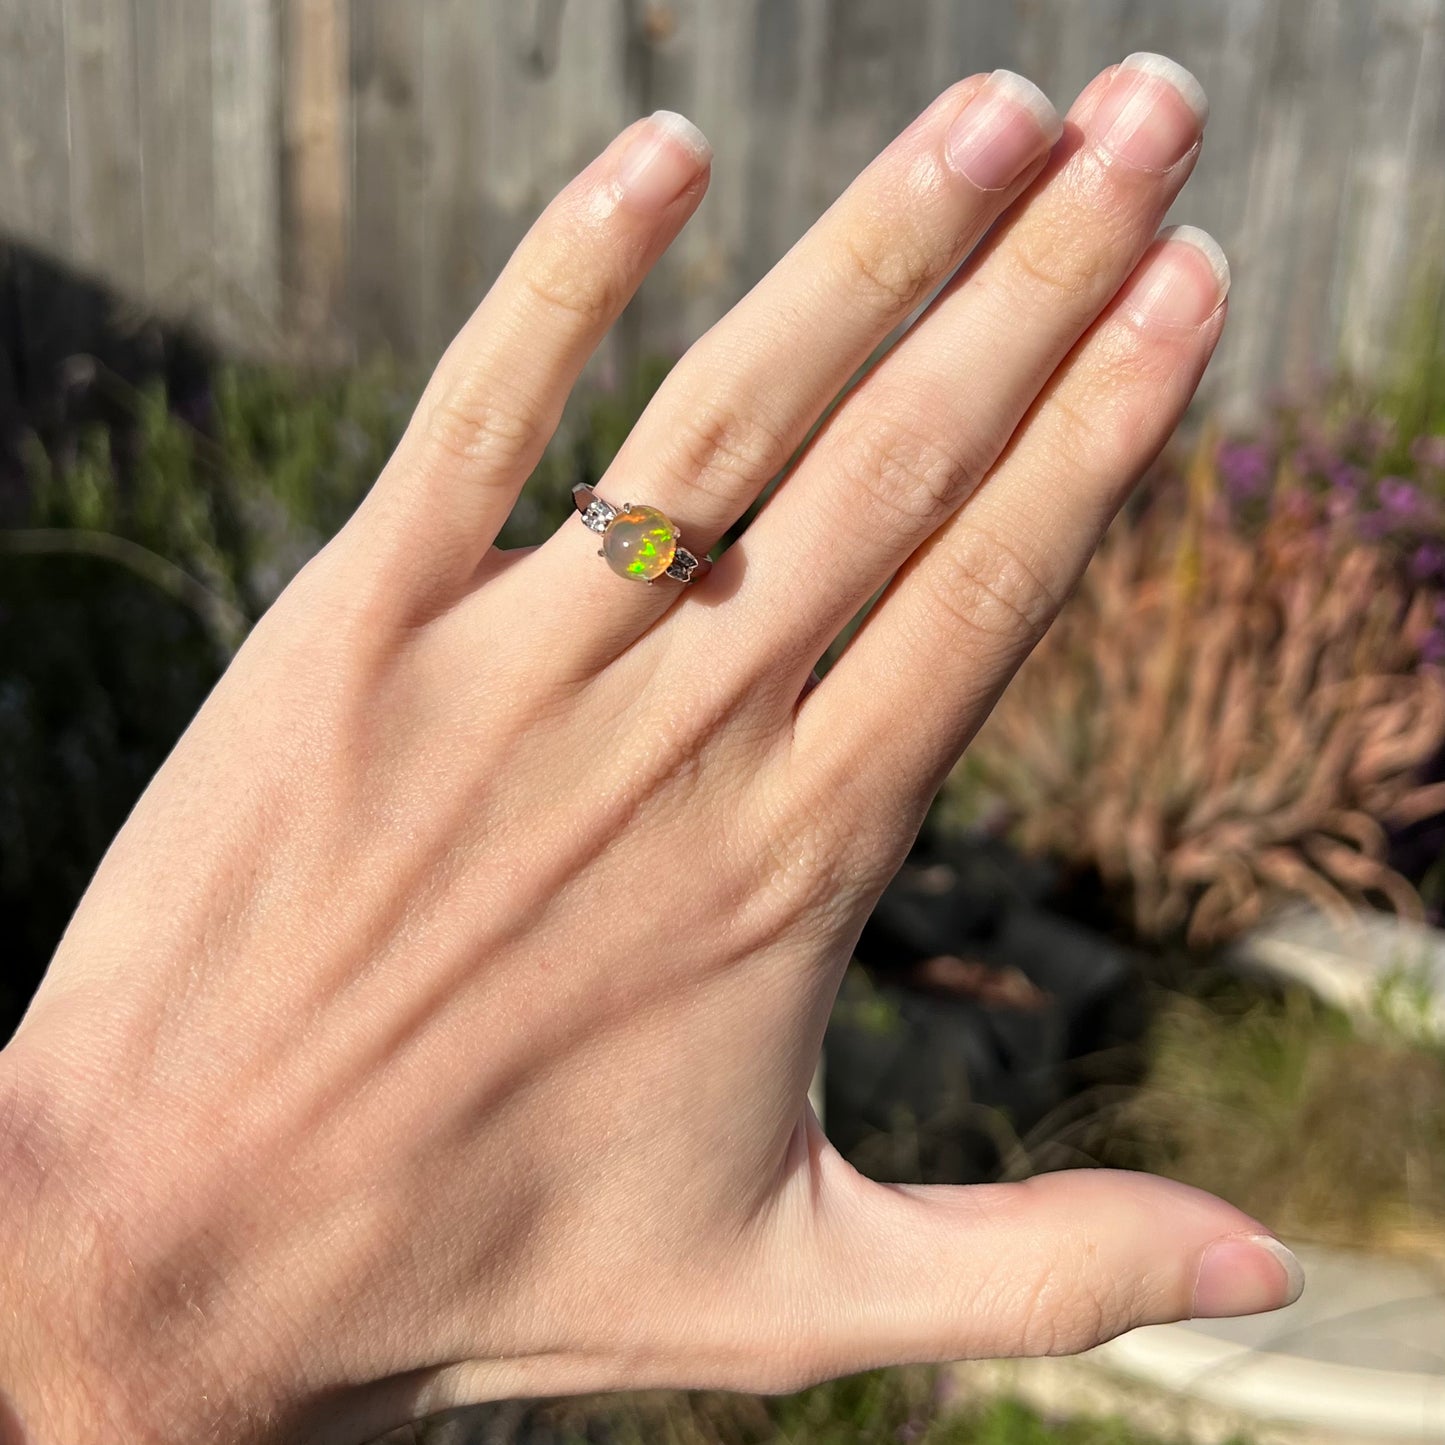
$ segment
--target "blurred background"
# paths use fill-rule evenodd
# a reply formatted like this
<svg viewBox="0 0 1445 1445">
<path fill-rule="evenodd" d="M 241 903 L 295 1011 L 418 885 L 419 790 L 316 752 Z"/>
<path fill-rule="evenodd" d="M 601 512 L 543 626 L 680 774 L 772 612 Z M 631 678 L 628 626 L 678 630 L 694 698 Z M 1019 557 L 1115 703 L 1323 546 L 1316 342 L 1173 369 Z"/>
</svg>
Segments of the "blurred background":
<svg viewBox="0 0 1445 1445">
<path fill-rule="evenodd" d="M 599 352 L 504 540 L 536 541 L 568 514 L 571 483 L 597 478 L 673 359 L 757 280 L 889 138 L 954 79 L 1003 65 L 1033 77 L 1063 110 L 1095 72 L 1133 50 L 1162 50 L 1197 72 L 1214 104 L 1204 155 L 1174 214 L 1218 236 L 1235 269 L 1229 327 L 1191 417 L 939 800 L 912 858 L 868 925 L 834 1011 L 818 1093 L 830 1135 L 859 1167 L 882 1178 L 966 1182 L 1093 1164 L 1152 1169 L 1218 1191 L 1279 1229 L 1311 1268 L 1306 1299 L 1277 1317 L 1140 1331 L 1082 1361 L 884 1373 L 774 1402 L 695 1396 L 502 1406 L 423 1429 L 427 1441 L 774 1441 L 1445 1441 L 1445 473 L 1445 0 L 294 0 L 0 0 L 0 1037 L 9 1036 L 103 848 L 257 616 L 354 507 L 397 438 L 428 368 L 548 198 L 632 118 L 664 106 L 697 120 L 717 150 L 703 207 Z"/>
</svg>

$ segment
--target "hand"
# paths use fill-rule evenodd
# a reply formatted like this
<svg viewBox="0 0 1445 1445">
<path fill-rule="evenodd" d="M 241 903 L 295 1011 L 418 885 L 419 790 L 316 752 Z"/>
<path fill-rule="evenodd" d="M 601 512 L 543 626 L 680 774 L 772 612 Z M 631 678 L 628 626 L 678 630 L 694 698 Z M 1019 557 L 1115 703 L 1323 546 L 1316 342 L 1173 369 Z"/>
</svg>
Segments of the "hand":
<svg viewBox="0 0 1445 1445">
<path fill-rule="evenodd" d="M 893 350 L 837 408 L 755 522 L 701 584 L 636 586 L 596 559 L 597 538 L 574 518 L 535 551 L 502 553 L 490 545 L 544 447 L 585 358 L 702 197 L 706 148 L 676 117 L 634 124 L 547 209 L 438 368 L 403 441 L 364 505 L 260 623 L 109 852 L 3 1065 L 5 1256 L 16 1261 L 0 1341 L 11 1411 L 37 1441 L 358 1441 L 422 1413 L 485 1398 L 680 1384 L 777 1392 L 879 1363 L 1081 1349 L 1138 1323 L 1278 1307 L 1299 1289 L 1288 1254 L 1256 1223 L 1217 1199 L 1148 1177 L 1081 1171 L 995 1188 L 905 1188 L 862 1179 L 830 1148 L 804 1098 L 836 987 L 864 918 L 908 849 L 936 786 L 1068 592 L 1123 495 L 1175 426 L 1222 330 L 1226 273 L 1217 247 L 1193 232 L 1153 238 L 1197 156 L 1204 106 L 1191 77 L 1152 58 L 1100 75 L 1060 126 L 1041 95 L 1013 76 L 964 80 L 903 133 L 765 279 L 672 372 L 597 490 L 662 508 L 699 553 L 740 517 L 859 365 L 987 237 Z M 805 691 L 814 662 L 857 609 L 886 582 L 884 598 L 821 685 Z"/>
</svg>

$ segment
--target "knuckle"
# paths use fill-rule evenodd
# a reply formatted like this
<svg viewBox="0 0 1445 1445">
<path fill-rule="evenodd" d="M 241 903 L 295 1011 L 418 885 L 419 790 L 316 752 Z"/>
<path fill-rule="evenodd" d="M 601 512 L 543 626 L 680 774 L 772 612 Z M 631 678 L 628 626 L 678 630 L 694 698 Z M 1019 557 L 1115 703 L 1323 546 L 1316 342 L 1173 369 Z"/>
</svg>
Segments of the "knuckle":
<svg viewBox="0 0 1445 1445">
<path fill-rule="evenodd" d="M 1104 270 L 1089 256 L 1081 253 L 1078 245 L 1063 238 L 1063 233 L 1055 228 L 1024 225 L 1019 228 L 1004 248 L 1013 273 L 1016 289 L 1043 293 L 1044 304 L 1065 307 L 1070 315 L 1089 314 L 1102 299 L 1100 291 Z"/>
<path fill-rule="evenodd" d="M 741 894 L 731 912 L 737 936 L 751 947 L 764 948 L 785 934 L 829 928 L 851 892 L 850 873 L 840 810 L 834 800 L 815 798 L 793 783 L 772 792 L 770 801 L 749 812 L 745 822 L 745 846 L 737 855 L 748 860 L 742 872 Z"/>
<path fill-rule="evenodd" d="M 468 470 L 480 469 L 497 474 L 511 474 L 531 467 L 537 450 L 552 430 L 552 421 L 537 404 L 516 393 L 490 384 L 485 394 L 470 386 L 447 390 L 432 405 L 425 416 L 424 435 L 429 448 L 445 459 Z"/>
<path fill-rule="evenodd" d="M 850 288 L 864 292 L 867 299 L 889 313 L 908 312 L 923 299 L 939 274 L 934 257 L 916 242 L 882 228 L 875 228 L 861 234 L 845 233 L 839 243 Z"/>
<path fill-rule="evenodd" d="M 1054 472 L 1069 478 L 1089 477 L 1107 469 L 1115 444 L 1113 439 L 1118 433 L 1106 411 L 1090 408 L 1062 390 L 1049 399 L 1048 408 L 1052 421 L 1049 449 Z"/>
<path fill-rule="evenodd" d="M 1074 1276 L 1075 1271 L 1060 1269 L 1035 1279 L 1024 1293 L 1019 1308 L 1014 1336 L 1008 1343 L 1018 1355 L 1030 1357 L 1076 1354 L 1103 1342 L 1127 1326 L 1125 1321 L 1115 1322 L 1118 1314 L 1117 1301 Z"/>
<path fill-rule="evenodd" d="M 839 893 L 839 848 L 834 845 L 832 828 L 814 813 L 798 817 L 792 826 L 779 826 L 765 831 L 763 845 L 757 853 L 753 895 L 764 933 L 825 908 Z"/>
<path fill-rule="evenodd" d="M 617 277 L 605 266 L 589 266 L 577 258 L 587 254 L 587 248 L 570 241 L 545 248 L 529 258 L 520 275 L 527 299 L 536 308 L 555 317 L 591 330 L 607 325 L 620 308 L 623 289 Z"/>
<path fill-rule="evenodd" d="M 933 601 L 950 616 L 959 629 L 987 642 L 992 649 L 1012 650 L 1021 644 L 1031 646 L 1041 638 L 1062 602 L 1018 550 L 984 527 L 965 525 L 932 555 L 941 565 L 924 570 L 933 577 Z"/>
<path fill-rule="evenodd" d="M 1167 405 L 1161 401 L 1161 390 L 1168 384 L 1169 370 L 1135 335 L 1131 344 L 1111 344 L 1094 365 L 1076 374 L 1076 380 L 1057 388 L 1046 400 L 1047 427 L 1041 428 L 1052 469 L 1056 474 L 1110 487 L 1127 482 L 1157 446 Z"/>
<path fill-rule="evenodd" d="M 790 450 L 781 429 L 751 411 L 710 403 L 687 415 L 673 436 L 675 469 L 682 484 L 722 503 L 735 504 L 742 495 L 749 497 L 770 478 L 785 464 Z"/>
<path fill-rule="evenodd" d="M 886 521 L 910 533 L 932 530 L 953 512 L 981 472 L 981 459 L 941 443 L 895 420 L 873 420 L 853 428 L 840 441 L 836 463 L 845 500 L 858 496 L 871 504 L 867 525 L 876 525 L 880 511 Z"/>
</svg>

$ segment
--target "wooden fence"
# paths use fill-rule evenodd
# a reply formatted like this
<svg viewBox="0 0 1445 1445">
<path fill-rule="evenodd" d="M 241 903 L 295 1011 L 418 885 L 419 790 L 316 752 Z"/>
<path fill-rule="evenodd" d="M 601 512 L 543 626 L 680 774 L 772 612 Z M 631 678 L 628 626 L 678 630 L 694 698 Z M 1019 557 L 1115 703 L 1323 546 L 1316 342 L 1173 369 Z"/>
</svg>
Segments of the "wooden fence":
<svg viewBox="0 0 1445 1445">
<path fill-rule="evenodd" d="M 1211 382 L 1216 396 L 1237 407 L 1336 361 L 1370 373 L 1387 365 L 1404 316 L 1439 325 L 1445 236 L 1445 0 L 366 0 L 0 0 L 0 230 L 39 245 L 148 309 L 197 321 L 235 346 L 327 356 L 386 346 L 406 356 L 431 357 L 465 316 L 543 202 L 629 118 L 663 105 L 696 118 L 717 147 L 711 195 L 611 344 L 611 358 L 680 348 L 750 286 L 884 142 L 935 93 L 963 74 L 1005 65 L 1033 76 L 1062 107 L 1098 68 L 1134 49 L 1165 50 L 1198 72 L 1215 104 L 1205 155 L 1174 217 L 1208 226 L 1228 248 L 1236 273 L 1234 316 Z"/>
</svg>

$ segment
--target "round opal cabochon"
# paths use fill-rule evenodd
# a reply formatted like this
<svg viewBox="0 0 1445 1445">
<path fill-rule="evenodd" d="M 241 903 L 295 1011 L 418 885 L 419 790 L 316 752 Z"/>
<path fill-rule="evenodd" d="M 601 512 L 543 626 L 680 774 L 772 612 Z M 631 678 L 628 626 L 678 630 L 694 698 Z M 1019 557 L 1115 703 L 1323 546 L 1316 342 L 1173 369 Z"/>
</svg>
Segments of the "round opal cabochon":
<svg viewBox="0 0 1445 1445">
<path fill-rule="evenodd" d="M 603 538 L 603 553 L 608 563 L 616 573 L 625 577 L 649 581 L 661 576 L 672 562 L 676 550 L 677 536 L 666 516 L 655 508 L 638 505 L 622 509 L 608 526 Z"/>
</svg>

